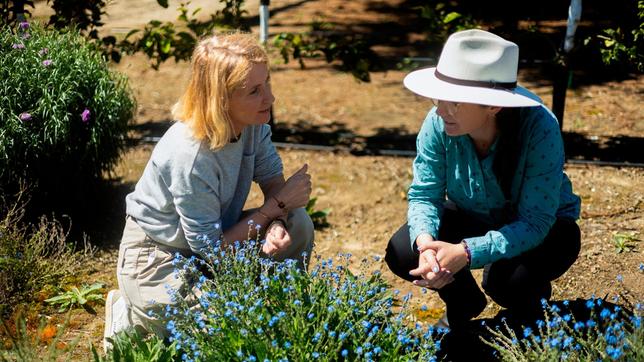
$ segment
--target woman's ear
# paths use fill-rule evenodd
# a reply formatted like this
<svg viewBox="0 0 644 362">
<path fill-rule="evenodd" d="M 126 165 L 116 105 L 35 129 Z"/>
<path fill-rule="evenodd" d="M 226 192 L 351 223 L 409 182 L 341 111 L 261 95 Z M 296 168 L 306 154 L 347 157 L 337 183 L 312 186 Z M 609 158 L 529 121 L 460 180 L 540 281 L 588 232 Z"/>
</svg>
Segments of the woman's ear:
<svg viewBox="0 0 644 362">
<path fill-rule="evenodd" d="M 504 108 L 502 107 L 492 106 L 488 106 L 488 107 L 490 114 L 491 115 L 495 116 Z"/>
</svg>

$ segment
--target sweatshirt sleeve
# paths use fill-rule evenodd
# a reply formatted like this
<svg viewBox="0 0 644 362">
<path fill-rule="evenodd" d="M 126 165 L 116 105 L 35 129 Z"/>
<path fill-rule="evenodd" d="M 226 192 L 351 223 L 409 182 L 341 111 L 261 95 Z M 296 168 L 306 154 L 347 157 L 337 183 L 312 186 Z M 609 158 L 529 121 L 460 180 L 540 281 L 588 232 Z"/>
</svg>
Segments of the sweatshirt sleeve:
<svg viewBox="0 0 644 362">
<path fill-rule="evenodd" d="M 271 131 L 270 126 L 266 125 L 260 126 L 259 136 L 257 139 L 254 176 L 253 175 L 253 180 L 261 185 L 268 180 L 275 177 L 283 174 L 283 167 L 282 162 L 271 139 Z"/>
<path fill-rule="evenodd" d="M 440 221 L 442 215 L 446 189 L 446 164 L 444 136 L 442 130 L 442 122 L 432 109 L 426 118 L 417 138 L 417 155 L 413 163 L 413 180 L 408 191 L 408 223 L 410 230 L 410 239 L 412 246 L 418 235 L 425 233 L 437 237 Z"/>
</svg>

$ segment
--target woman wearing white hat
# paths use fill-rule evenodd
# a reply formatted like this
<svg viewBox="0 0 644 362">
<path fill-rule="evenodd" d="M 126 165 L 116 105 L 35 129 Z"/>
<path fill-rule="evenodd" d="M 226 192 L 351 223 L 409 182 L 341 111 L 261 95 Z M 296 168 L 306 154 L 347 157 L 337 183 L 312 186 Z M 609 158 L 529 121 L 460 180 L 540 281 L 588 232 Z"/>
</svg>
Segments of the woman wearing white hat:
<svg viewBox="0 0 644 362">
<path fill-rule="evenodd" d="M 482 285 L 486 293 L 498 304 L 525 318 L 540 310 L 540 300 L 551 296 L 551 281 L 562 275 L 576 260 L 580 246 L 580 231 L 576 222 L 580 209 L 580 198 L 573 193 L 571 183 L 563 171 L 564 157 L 563 143 L 557 121 L 536 95 L 517 85 L 518 46 L 482 29 L 452 33 L 444 46 L 437 67 L 413 71 L 404 80 L 405 86 L 415 93 L 432 99 L 435 105 L 427 115 L 417 139 L 417 156 L 413 164 L 414 178 L 409 190 L 408 222 L 394 234 L 387 247 L 386 262 L 395 274 L 420 286 L 436 289 L 446 304 L 447 312 L 443 322 L 455 330 L 482 312 L 487 302 L 469 269 L 484 268 Z"/>
</svg>

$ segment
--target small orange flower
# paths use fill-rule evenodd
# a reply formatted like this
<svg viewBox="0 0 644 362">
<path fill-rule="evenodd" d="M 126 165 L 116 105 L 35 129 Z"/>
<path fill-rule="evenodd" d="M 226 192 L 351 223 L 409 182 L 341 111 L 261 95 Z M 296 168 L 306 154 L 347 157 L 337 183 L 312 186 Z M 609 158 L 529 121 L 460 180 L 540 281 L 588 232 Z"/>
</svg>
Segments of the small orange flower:
<svg viewBox="0 0 644 362">
<path fill-rule="evenodd" d="M 49 343 L 54 336 L 56 336 L 57 332 L 57 328 L 55 326 L 51 325 L 46 325 L 42 330 L 40 334 L 40 340 L 45 343 Z"/>
</svg>

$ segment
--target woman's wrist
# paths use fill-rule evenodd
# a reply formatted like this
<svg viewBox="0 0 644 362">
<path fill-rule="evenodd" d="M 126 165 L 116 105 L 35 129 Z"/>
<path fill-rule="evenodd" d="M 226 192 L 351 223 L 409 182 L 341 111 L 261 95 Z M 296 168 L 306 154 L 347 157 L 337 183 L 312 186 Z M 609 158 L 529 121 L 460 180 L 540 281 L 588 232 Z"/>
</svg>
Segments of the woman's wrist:
<svg viewBox="0 0 644 362">
<path fill-rule="evenodd" d="M 461 244 L 463 246 L 466 256 L 466 267 L 469 267 L 471 264 L 471 252 L 467 243 L 464 239 L 463 241 L 462 239 Z"/>
<path fill-rule="evenodd" d="M 279 201 L 276 200 L 275 197 L 270 197 L 264 204 L 263 206 L 258 209 L 258 211 L 260 214 L 268 219 L 269 222 L 277 218 L 283 218 L 287 213 L 284 209 L 279 207 Z"/>
</svg>

